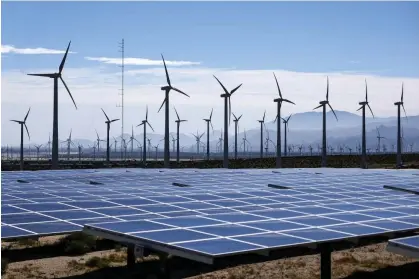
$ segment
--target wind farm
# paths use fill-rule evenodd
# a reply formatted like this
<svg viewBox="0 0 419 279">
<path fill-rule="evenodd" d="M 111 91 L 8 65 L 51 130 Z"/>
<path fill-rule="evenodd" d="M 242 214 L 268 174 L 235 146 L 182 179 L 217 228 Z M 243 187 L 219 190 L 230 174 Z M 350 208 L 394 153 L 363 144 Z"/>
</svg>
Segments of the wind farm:
<svg viewBox="0 0 419 279">
<path fill-rule="evenodd" d="M 398 278 L 415 279 L 419 265 L 419 105 L 417 101 L 419 84 L 417 27 L 414 23 L 419 5 L 414 2 L 346 2 L 326 3 L 304 2 L 107 2 L 100 3 L 78 2 L 49 3 L 6 1 L 2 6 L 2 78 L 1 203 L 2 278 L 77 279 L 103 278 L 268 279 L 274 278 L 327 279 Z M 59 98 L 64 91 L 71 97 Z"/>
</svg>

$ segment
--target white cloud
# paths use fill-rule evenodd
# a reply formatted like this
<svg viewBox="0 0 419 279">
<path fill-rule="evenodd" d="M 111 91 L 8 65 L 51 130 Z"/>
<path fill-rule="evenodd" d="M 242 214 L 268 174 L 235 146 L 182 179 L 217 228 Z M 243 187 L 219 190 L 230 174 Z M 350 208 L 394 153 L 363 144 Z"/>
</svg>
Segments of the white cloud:
<svg viewBox="0 0 419 279">
<path fill-rule="evenodd" d="M 49 54 L 64 54 L 66 50 L 59 50 L 43 48 L 17 48 L 12 45 L 1 45 L 1 53 L 8 53 L 23 54 L 30 55 Z M 69 53 L 77 53 L 75 52 L 69 51 Z"/>
<path fill-rule="evenodd" d="M 132 58 L 126 57 L 128 58 L 124 58 L 124 64 L 127 65 L 131 65 L 152 66 L 163 65 L 163 61 L 161 60 L 155 60 L 144 58 Z M 121 64 L 121 58 L 96 57 L 85 57 L 86 60 L 95 61 L 101 62 L 107 64 Z M 200 63 L 201 62 L 181 61 L 175 61 L 165 60 L 166 65 L 169 66 L 182 66 L 199 65 Z"/>
<path fill-rule="evenodd" d="M 239 128 L 251 129 L 257 126 L 257 121 L 267 109 L 267 120 L 274 120 L 277 106 L 272 101 L 278 95 L 272 70 L 237 70 L 199 67 L 189 68 L 168 68 L 173 85 L 192 96 L 188 98 L 175 92 L 171 92 L 170 107 L 176 106 L 181 117 L 189 120 L 181 125 L 181 132 L 194 133 L 204 131 L 206 125 L 201 119 L 208 116 L 214 107 L 213 124 L 218 131 L 222 126 L 223 110 L 222 89 L 212 75 L 215 74 L 229 90 L 242 83 L 244 84 L 232 97 L 232 110 L 236 115 L 244 113 Z M 386 77 L 377 75 L 332 73 L 309 73 L 288 71 L 277 69 L 275 73 L 278 79 L 284 97 L 296 102 L 296 106 L 284 104 L 282 114 L 310 111 L 326 96 L 326 74 L 330 80 L 330 101 L 334 109 L 357 113 L 358 103 L 364 99 L 364 79 L 367 78 L 370 104 L 376 116 L 395 116 L 397 108 L 392 104 L 400 99 L 401 85 L 404 81 L 405 91 L 405 107 L 408 114 L 418 114 L 419 105 L 416 88 L 419 88 L 419 78 Z M 80 110 L 76 111 L 64 87 L 59 83 L 60 123 L 60 133 L 67 133 L 72 127 L 74 137 L 94 138 L 94 127 L 101 134 L 105 133 L 103 114 L 99 108 L 104 107 L 109 117 L 120 117 L 121 110 L 115 105 L 121 103 L 120 90 L 121 86 L 120 75 L 117 69 L 107 70 L 102 67 L 95 68 L 65 68 L 63 76 Z M 52 97 L 53 83 L 51 79 L 28 76 L 18 71 L 3 71 L 1 95 L 2 103 L 2 142 L 9 144 L 19 140 L 19 131 L 8 119 L 23 118 L 29 106 L 33 107 L 28 121 L 32 142 L 45 142 L 52 127 Z M 163 67 L 151 67 L 146 69 L 126 71 L 125 82 L 125 131 L 131 130 L 131 125 L 137 125 L 144 118 L 146 103 L 149 107 L 149 119 L 156 131 L 162 133 L 164 128 L 164 112 L 156 113 L 165 95 L 159 88 L 166 84 Z M 170 108 L 171 131 L 175 130 L 175 112 Z M 111 135 L 120 134 L 120 122 L 111 127 Z M 25 69 L 25 72 L 51 72 L 52 69 Z M 135 133 L 140 134 L 142 130 L 135 127 Z"/>
</svg>

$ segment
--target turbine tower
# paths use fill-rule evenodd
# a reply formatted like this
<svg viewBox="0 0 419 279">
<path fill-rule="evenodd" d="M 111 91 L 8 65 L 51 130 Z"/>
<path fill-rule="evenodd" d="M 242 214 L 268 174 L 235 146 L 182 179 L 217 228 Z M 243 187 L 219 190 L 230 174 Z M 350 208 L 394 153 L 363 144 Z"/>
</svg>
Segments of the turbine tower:
<svg viewBox="0 0 419 279">
<path fill-rule="evenodd" d="M 71 139 L 72 130 L 70 130 L 69 138 L 61 143 L 67 143 L 67 160 L 70 160 L 70 153 L 71 145 L 75 146 Z"/>
<path fill-rule="evenodd" d="M 369 109 L 373 117 L 374 117 L 373 111 L 372 110 L 368 102 L 368 97 L 367 82 L 365 79 L 365 88 L 366 90 L 365 101 L 358 103 L 362 106 L 358 109 L 358 111 L 362 109 L 362 163 L 361 167 L 364 168 L 366 168 L 367 167 L 366 162 L 366 131 L 365 112 L 365 106 L 368 106 Z"/>
<path fill-rule="evenodd" d="M 284 138 L 284 156 L 287 156 L 287 133 L 289 130 L 288 124 L 290 119 L 292 115 L 292 114 L 286 119 L 285 119 L 281 117 L 282 121 L 283 119 L 285 133 Z"/>
<path fill-rule="evenodd" d="M 213 110 L 212 108 L 210 115 L 211 116 L 207 119 L 203 119 L 205 122 L 206 120 L 207 128 L 207 160 L 209 160 L 210 156 L 210 151 L 209 134 L 209 126 L 211 125 L 212 130 L 214 130 L 213 127 L 211 120 L 212 118 Z"/>
<path fill-rule="evenodd" d="M 134 134 L 134 130 L 132 125 L 132 133 L 127 144 L 131 143 L 131 159 L 133 159 L 134 143 L 135 140 L 138 144 L 142 144 L 135 138 Z"/>
<path fill-rule="evenodd" d="M 176 156 L 176 160 L 178 164 L 180 161 L 180 145 L 179 140 L 180 136 L 179 131 L 180 133 L 180 124 L 181 122 L 185 122 L 188 120 L 181 120 L 177 111 L 175 107 L 174 109 L 175 111 L 177 116 L 177 120 L 175 121 L 177 125 L 177 139 Z"/>
<path fill-rule="evenodd" d="M 378 152 L 382 151 L 381 150 L 381 139 L 386 139 L 385 137 L 381 136 L 379 130 L 377 126 L 376 128 L 377 133 L 378 147 Z"/>
<path fill-rule="evenodd" d="M 173 90 L 182 94 L 188 97 L 190 97 L 190 96 L 178 89 L 174 87 L 172 87 L 169 76 L 168 72 L 163 55 L 162 56 L 168 85 L 166 86 L 161 87 L 161 91 L 165 91 L 165 98 L 158 112 L 159 112 L 165 103 L 166 103 L 165 108 L 165 126 L 164 147 L 164 164 L 165 168 L 169 168 L 170 166 L 170 159 L 169 138 L 169 93 L 172 89 Z"/>
<path fill-rule="evenodd" d="M 109 141 L 110 125 L 111 123 L 119 120 L 120 119 L 116 119 L 110 120 L 109 118 L 103 109 L 102 107 L 102 110 L 107 120 L 105 122 L 107 126 L 107 142 L 106 140 L 107 146 L 106 160 L 109 164 L 110 160 L 110 148 Z M 116 146 L 116 143 L 115 144 Z"/>
<path fill-rule="evenodd" d="M 277 136 L 276 157 L 276 166 L 277 168 L 281 168 L 281 121 L 277 121 Z M 281 110 L 282 102 L 286 102 L 295 105 L 295 103 L 289 100 L 283 98 L 282 95 L 275 73 L 273 73 L 274 75 L 278 91 L 279 96 L 280 97 L 273 100 L 277 103 L 277 114 L 276 119 L 281 119 Z"/>
<path fill-rule="evenodd" d="M 71 41 L 70 41 L 67 48 L 64 56 L 59 67 L 58 73 L 38 74 L 29 74 L 27 75 L 52 78 L 54 81 L 53 109 L 53 129 L 52 150 L 52 154 L 51 165 L 52 169 L 58 169 L 59 161 L 58 153 L 59 153 L 58 125 L 58 79 L 60 79 L 65 87 L 71 98 L 76 109 L 78 108 L 73 98 L 67 85 L 62 77 L 62 73 L 68 53 L 70 47 Z"/>
<path fill-rule="evenodd" d="M 218 82 L 221 86 L 223 88 L 224 94 L 221 94 L 221 97 L 224 98 L 224 147 L 223 164 L 223 168 L 228 168 L 228 128 L 231 118 L 231 101 L 230 99 L 232 94 L 239 89 L 242 85 L 243 84 L 241 84 L 229 92 L 227 90 L 223 84 L 219 81 L 217 77 L 213 76 Z"/>
<path fill-rule="evenodd" d="M 21 133 L 20 150 L 20 170 L 23 170 L 24 166 L 23 151 L 23 136 L 24 132 L 23 131 L 23 126 L 26 129 L 29 140 L 30 140 L 30 137 L 28 129 L 26 125 L 26 121 L 28 117 L 30 111 L 30 107 L 23 121 L 15 120 L 11 120 L 9 121 L 15 122 L 19 124 L 20 124 L 21 128 Z"/>
<path fill-rule="evenodd" d="M 260 157 L 262 160 L 263 156 L 263 129 L 266 113 L 266 109 L 263 116 L 263 119 L 261 120 L 257 120 L 260 124 L 261 125 L 260 136 Z"/>
<path fill-rule="evenodd" d="M 146 108 L 146 116 L 145 120 L 141 121 L 143 122 L 136 126 L 144 125 L 143 138 L 143 163 L 146 164 L 147 153 L 146 155 L 147 147 L 146 149 L 147 145 L 146 140 L 147 140 L 146 135 L 146 124 L 149 125 L 149 126 L 152 130 L 154 133 L 154 130 L 148 121 L 148 105 Z"/>
<path fill-rule="evenodd" d="M 234 153 L 234 157 L 237 161 L 237 153 L 238 147 L 237 143 L 238 127 L 238 123 L 242 116 L 241 114 L 238 118 L 237 118 L 235 114 L 233 113 L 234 120 L 233 121 L 235 125 L 235 143 L 234 147 L 235 145 Z"/>
<path fill-rule="evenodd" d="M 321 107 L 323 108 L 323 129 L 322 148 L 322 161 L 321 165 L 322 167 L 326 167 L 327 163 L 326 162 L 327 151 L 326 136 L 326 105 L 328 105 L 335 116 L 337 120 L 339 120 L 338 119 L 331 105 L 330 104 L 328 99 L 329 95 L 329 80 L 327 76 L 327 85 L 326 100 L 322 101 L 319 102 L 320 105 L 313 109 L 314 110 Z"/>
<path fill-rule="evenodd" d="M 404 87 L 402 82 L 402 86 L 401 99 L 399 102 L 395 102 L 394 105 L 396 105 L 398 110 L 397 129 L 397 158 L 396 156 L 397 162 L 397 167 L 401 167 L 402 165 L 402 161 L 401 154 L 402 150 L 401 135 L 401 123 L 400 118 L 401 120 L 400 113 L 400 107 L 402 107 L 404 111 L 406 117 L 407 119 L 407 115 L 404 106 L 403 98 L 404 92 Z"/>
</svg>

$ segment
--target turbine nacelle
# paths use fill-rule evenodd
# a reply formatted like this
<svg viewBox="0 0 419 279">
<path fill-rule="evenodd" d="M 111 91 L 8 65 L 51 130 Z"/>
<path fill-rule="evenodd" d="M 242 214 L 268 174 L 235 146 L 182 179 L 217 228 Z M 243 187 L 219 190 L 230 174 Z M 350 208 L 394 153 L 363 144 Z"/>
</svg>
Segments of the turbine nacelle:
<svg viewBox="0 0 419 279">
<path fill-rule="evenodd" d="M 403 105 L 405 103 L 401 102 L 395 102 L 394 105 Z"/>
<path fill-rule="evenodd" d="M 364 101 L 363 102 L 359 102 L 359 105 L 363 106 L 368 105 L 368 102 Z"/>
<path fill-rule="evenodd" d="M 170 86 L 162 86 L 161 89 L 163 91 L 168 91 L 172 89 L 172 87 Z"/>
<path fill-rule="evenodd" d="M 324 101 L 320 101 L 319 104 L 322 105 L 326 105 L 330 102 L 326 100 Z"/>
</svg>

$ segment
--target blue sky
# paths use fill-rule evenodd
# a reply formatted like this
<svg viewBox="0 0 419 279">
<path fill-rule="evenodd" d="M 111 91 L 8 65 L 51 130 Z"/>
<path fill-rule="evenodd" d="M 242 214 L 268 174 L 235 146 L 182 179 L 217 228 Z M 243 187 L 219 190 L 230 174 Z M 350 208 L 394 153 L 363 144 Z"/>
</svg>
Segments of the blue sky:
<svg viewBox="0 0 419 279">
<path fill-rule="evenodd" d="M 64 88 L 60 84 L 60 128 L 68 132 L 72 127 L 75 137 L 90 137 L 96 127 L 103 125 L 101 106 L 113 117 L 120 117 L 120 110 L 115 105 L 121 101 L 118 94 L 120 86 L 118 42 L 124 37 L 126 58 L 134 58 L 132 65 L 127 65 L 125 79 L 126 129 L 141 122 L 146 104 L 150 109 L 150 114 L 157 132 L 163 132 L 163 113 L 156 113 L 164 97 L 159 87 L 166 83 L 159 53 L 165 54 L 173 84 L 191 95 L 190 100 L 174 93 L 171 97 L 171 105 L 176 105 L 183 117 L 191 120 L 184 125 L 185 132 L 194 132 L 214 107 L 214 128 L 221 129 L 223 103 L 219 96 L 222 90 L 211 75 L 216 74 L 229 89 L 243 83 L 236 97 L 232 98 L 233 110 L 237 115 L 244 113 L 241 128 L 253 129 L 266 108 L 269 120 L 275 118 L 275 107 L 272 100 L 277 94 L 272 72 L 278 76 L 284 96 L 294 101 L 298 106 L 284 106 L 283 114 L 311 111 L 325 95 L 326 75 L 330 76 L 331 100 L 334 110 L 344 110 L 357 113 L 358 102 L 363 100 L 366 78 L 369 88 L 371 105 L 376 116 L 395 116 L 394 102 L 400 98 L 401 83 L 405 82 L 405 101 L 408 114 L 418 114 L 419 61 L 419 2 L 133 2 L 48 2 L 2 2 L 2 131 L 17 130 L 7 119 L 21 119 L 31 105 L 31 120 L 46 123 L 34 131 L 33 140 L 43 138 L 50 132 L 52 124 L 52 80 L 25 76 L 28 72 L 56 71 L 63 55 L 50 52 L 64 49 L 72 39 L 71 51 L 77 52 L 69 55 L 63 74 L 80 109 L 76 112 Z M 19 137 L 18 133 L 2 133 L 2 140 L 12 141 Z M 36 54 L 38 48 L 43 48 L 51 54 Z M 171 122 L 176 115 L 171 111 Z"/>
<path fill-rule="evenodd" d="M 128 56 L 140 55 L 144 57 L 158 59 L 160 51 L 172 59 L 184 59 L 203 62 L 208 67 L 236 67 L 242 69 L 274 68 L 279 66 L 283 69 L 312 72 L 358 70 L 369 71 L 381 71 L 387 75 L 419 76 L 419 50 L 419 2 L 331 2 L 267 2 L 263 3 L 249 2 L 180 2 L 176 3 L 128 2 L 2 2 L 2 44 L 29 47 L 45 46 L 61 49 L 69 39 L 73 40 L 73 50 L 85 56 L 115 56 L 116 42 L 124 37 L 126 41 L 126 52 Z M 5 69 L 18 65 L 24 67 L 27 56 L 21 59 L 3 60 Z M 80 56 L 71 60 L 72 65 L 92 65 Z M 37 63 L 49 65 L 50 61 L 43 56 Z"/>
</svg>

